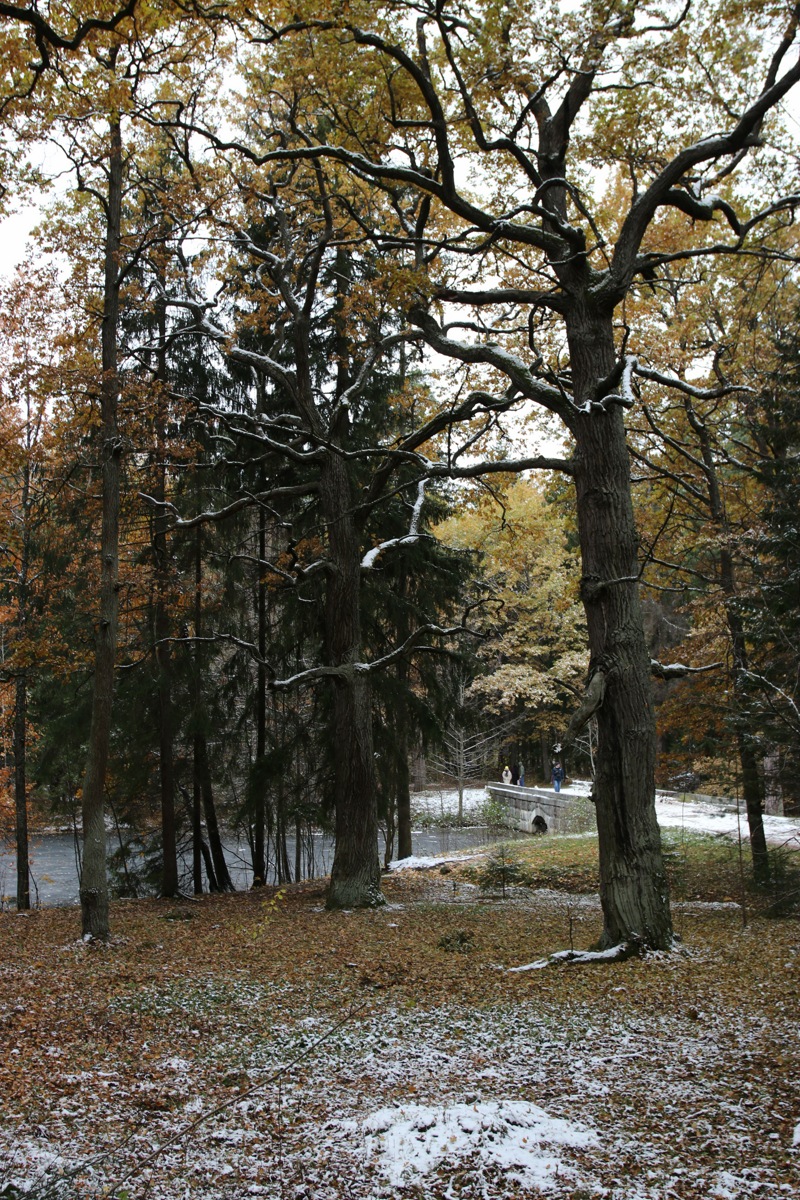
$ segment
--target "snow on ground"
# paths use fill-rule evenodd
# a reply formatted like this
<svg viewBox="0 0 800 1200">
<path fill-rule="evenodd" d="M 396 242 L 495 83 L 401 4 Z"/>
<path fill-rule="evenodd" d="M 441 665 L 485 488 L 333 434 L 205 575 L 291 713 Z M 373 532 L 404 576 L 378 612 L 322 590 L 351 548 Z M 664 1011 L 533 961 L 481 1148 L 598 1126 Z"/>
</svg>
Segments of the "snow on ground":
<svg viewBox="0 0 800 1200">
<path fill-rule="evenodd" d="M 389 870 L 404 870 L 408 869 L 425 870 L 451 863 L 461 863 L 482 856 L 482 855 L 460 853 L 456 855 L 437 855 L 433 856 L 413 855 L 403 859 L 391 861 L 388 865 Z"/>
<path fill-rule="evenodd" d="M 706 833 L 737 840 L 740 832 L 743 841 L 749 838 L 746 814 L 743 809 L 738 815 L 734 804 L 724 801 L 683 801 L 657 793 L 656 811 L 660 827 L 683 828 L 690 832 Z M 763 819 L 767 840 L 774 844 L 793 844 L 800 847 L 800 823 L 794 818 L 765 815 Z"/>
<path fill-rule="evenodd" d="M 73 1093 L 32 1123 L 7 1120 L 0 1128 L 0 1194 L 70 1199 L 111 1194 L 160 1200 L 240 1200 L 248 1196 L 284 1196 L 304 1200 L 389 1200 L 436 1197 L 487 1200 L 605 1198 L 609 1200 L 663 1200 L 670 1197 L 782 1200 L 800 1187 L 798 1133 L 781 1134 L 776 1097 L 750 1082 L 749 1063 L 774 1052 L 774 1029 L 758 1014 L 727 1013 L 721 1005 L 689 1022 L 684 1013 L 609 1006 L 608 1012 L 576 999 L 567 1009 L 533 993 L 529 1002 L 469 1008 L 451 1004 L 428 1008 L 390 1007 L 332 1029 L 311 1011 L 256 1037 L 247 1019 L 227 1024 L 192 1062 L 173 1056 L 149 1064 L 141 1089 L 129 1091 L 97 1078 L 73 1080 Z M 236 1063 L 245 1090 L 222 1107 L 212 1085 Z M 46 1190 L 43 1183 L 82 1165 L 80 1187 Z M 189 1037 L 198 1014 L 175 1012 L 174 1041 Z M 280 1000 L 266 988 L 247 1002 L 280 1006 Z M 294 1061 L 277 1084 L 274 1068 Z M 791 1037 L 789 1016 L 778 1036 Z M 122 999 L 110 1018 L 125 1015 Z"/>
<path fill-rule="evenodd" d="M 380 1109 L 359 1126 L 364 1132 L 367 1159 L 376 1161 L 380 1173 L 391 1186 L 399 1187 L 421 1180 L 442 1164 L 467 1160 L 473 1155 L 477 1144 L 483 1143 L 482 1158 L 485 1164 L 499 1168 L 508 1179 L 524 1186 L 549 1190 L 559 1174 L 575 1175 L 564 1166 L 558 1147 L 589 1147 L 599 1142 L 596 1133 L 578 1124 L 551 1117 L 537 1105 L 521 1101 L 490 1101 L 440 1106 L 413 1104 Z"/>
<path fill-rule="evenodd" d="M 768 1015 L 721 1000 L 713 988 L 698 992 L 689 956 L 669 956 L 637 965 L 612 978 L 602 1004 L 586 1002 L 578 973 L 567 1004 L 536 984 L 542 972 L 514 977 L 532 980 L 529 995 L 504 1002 L 419 1004 L 391 1000 L 339 1020 L 320 1013 L 317 998 L 326 992 L 325 972 L 307 988 L 243 977 L 235 986 L 236 1011 L 218 1019 L 219 983 L 152 978 L 127 990 L 124 979 L 107 1012 L 108 1042 L 98 1046 L 97 1067 L 64 1076 L 59 1088 L 46 1088 L 55 1066 L 37 1087 L 36 1113 L 25 1112 L 14 1095 L 5 1095 L 0 1126 L 0 1195 L 59 1200 L 111 1195 L 154 1200 L 245 1200 L 249 1196 L 303 1200 L 506 1200 L 602 1198 L 606 1200 L 780 1200 L 800 1194 L 800 1074 L 797 1069 L 795 988 L 800 955 L 797 942 L 782 965 L 786 1004 Z M 735 812 L 671 799 L 656 806 L 661 824 L 735 836 Z M 130 1067 L 125 1038 L 116 1049 L 111 1030 L 135 1030 L 139 1014 L 155 1014 L 169 1023 L 170 1043 L 157 1057 L 142 1043 L 140 1063 Z M 531 925 L 552 924 L 565 903 L 595 905 L 598 900 L 539 890 L 528 898 Z M 665 1004 L 638 1004 L 637 979 L 645 970 L 663 973 Z M 797 825 L 770 817 L 770 836 L 795 836 Z M 456 792 L 430 796 L 430 806 L 452 813 Z M 731 935 L 722 953 L 757 953 L 744 930 L 741 952 Z M 395 929 L 395 916 L 384 909 L 368 918 Z M 470 789 L 467 809 L 479 810 L 484 790 Z M 666 998 L 679 976 L 686 991 Z"/>
<path fill-rule="evenodd" d="M 664 828 L 682 828 L 693 833 L 704 833 L 737 839 L 740 831 L 744 841 L 749 837 L 746 816 L 743 808 L 738 816 L 735 803 L 721 799 L 704 801 L 681 799 L 672 793 L 658 792 L 656 809 L 659 825 Z M 458 791 L 453 789 L 445 790 L 432 789 L 411 797 L 415 816 L 431 819 L 454 816 L 458 810 Z M 768 841 L 773 844 L 793 844 L 800 847 L 800 822 L 795 818 L 764 815 L 764 826 Z M 466 820 L 479 822 L 487 799 L 485 788 L 469 788 L 464 790 L 463 808 Z M 591 790 L 591 782 L 575 780 L 562 790 L 561 796 L 587 796 Z"/>
</svg>

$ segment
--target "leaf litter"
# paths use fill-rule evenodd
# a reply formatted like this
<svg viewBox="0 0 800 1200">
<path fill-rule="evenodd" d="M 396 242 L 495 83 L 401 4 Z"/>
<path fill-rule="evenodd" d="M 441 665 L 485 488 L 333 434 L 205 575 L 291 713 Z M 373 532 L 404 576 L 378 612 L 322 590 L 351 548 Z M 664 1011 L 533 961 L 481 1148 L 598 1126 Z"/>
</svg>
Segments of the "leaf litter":
<svg viewBox="0 0 800 1200">
<path fill-rule="evenodd" d="M 597 897 L 547 889 L 515 889 L 507 902 L 481 895 L 464 876 L 405 870 L 386 877 L 387 908 L 376 912 L 326 913 L 319 884 L 290 887 L 278 907 L 257 892 L 185 902 L 145 901 L 113 906 L 114 939 L 107 947 L 81 944 L 74 910 L 52 910 L 0 918 L 0 1095 L 0 1195 L 45 1200 L 115 1197 L 119 1200 L 231 1200 L 258 1195 L 306 1200 L 611 1198 L 619 1200 L 737 1200 L 794 1196 L 800 1192 L 800 1054 L 797 1032 L 800 926 L 790 920 L 755 920 L 744 928 L 738 907 L 717 901 L 676 907 L 683 949 L 621 963 L 554 962 L 547 971 L 511 971 L 572 944 L 587 947 L 601 928 Z M 470 942 L 470 954 L 446 953 L 446 938 Z"/>
</svg>

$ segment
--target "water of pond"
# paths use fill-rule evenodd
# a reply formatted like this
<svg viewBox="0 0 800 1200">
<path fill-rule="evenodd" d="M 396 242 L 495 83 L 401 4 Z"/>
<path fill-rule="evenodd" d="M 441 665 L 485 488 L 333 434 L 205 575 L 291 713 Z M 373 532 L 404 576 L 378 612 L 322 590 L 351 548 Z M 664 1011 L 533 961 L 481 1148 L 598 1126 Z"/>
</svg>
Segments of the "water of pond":
<svg viewBox="0 0 800 1200">
<path fill-rule="evenodd" d="M 78 870 L 75 841 L 72 833 L 56 833 L 32 838 L 30 849 L 32 880 L 32 903 L 44 906 L 78 904 Z M 416 830 L 413 835 L 414 855 L 438 855 L 481 845 L 492 839 L 492 832 L 486 827 Z M 234 834 L 226 838 L 224 848 L 231 876 L 237 889 L 247 889 L 251 880 L 250 859 L 248 843 Z M 0 908 L 14 907 L 16 892 L 16 864 L 14 846 L 0 842 Z M 303 862 L 307 863 L 310 854 L 313 864 L 313 876 L 318 877 L 329 873 L 333 857 L 333 841 L 328 835 L 314 834 L 311 848 L 304 844 Z M 295 860 L 295 845 L 293 839 L 287 839 L 288 858 L 292 865 Z M 184 884 L 187 891 L 191 890 L 189 870 L 187 863 Z M 268 882 L 277 882 L 273 866 Z"/>
</svg>

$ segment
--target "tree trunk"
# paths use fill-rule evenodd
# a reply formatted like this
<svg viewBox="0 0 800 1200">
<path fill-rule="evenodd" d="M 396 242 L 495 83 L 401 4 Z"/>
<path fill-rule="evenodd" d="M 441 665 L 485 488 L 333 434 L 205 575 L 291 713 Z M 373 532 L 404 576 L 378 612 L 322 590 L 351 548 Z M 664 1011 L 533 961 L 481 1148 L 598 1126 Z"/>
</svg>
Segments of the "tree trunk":
<svg viewBox="0 0 800 1200">
<path fill-rule="evenodd" d="M 408 744 L 408 724 L 405 720 L 399 732 L 397 756 L 396 805 L 398 851 L 398 859 L 409 858 L 412 854 L 412 833 L 410 779 Z"/>
<path fill-rule="evenodd" d="M 409 731 L 410 717 L 407 697 L 409 689 L 409 662 L 404 656 L 398 663 L 397 670 L 399 693 L 395 721 L 395 753 L 396 757 L 395 790 L 397 849 L 398 860 L 412 856 L 412 831 L 409 760 Z M 407 572 L 403 570 L 398 581 L 397 590 L 402 604 L 398 616 L 396 635 L 398 644 L 404 644 L 410 633 L 407 604 L 409 591 Z"/>
<path fill-rule="evenodd" d="M 630 467 L 621 408 L 615 405 L 605 412 L 597 410 L 576 416 L 573 428 L 576 444 L 574 463 L 582 564 L 582 597 L 586 613 L 590 648 L 590 677 L 601 672 L 604 685 L 603 699 L 597 713 L 599 741 L 595 787 L 600 863 L 600 892 L 604 918 L 603 947 L 633 940 L 651 948 L 669 949 L 672 937 L 667 885 L 662 859 L 654 793 L 655 723 L 651 692 L 650 667 L 638 594 L 638 544 L 630 493 Z M 571 315 L 568 328 L 575 397 L 578 405 L 593 397 L 599 380 L 609 375 L 616 362 L 611 317 L 590 316 L 578 310 Z"/>
<path fill-rule="evenodd" d="M 287 842 L 286 789 L 282 781 L 277 796 L 275 819 L 275 865 L 277 882 L 281 884 L 292 881 L 291 866 L 289 860 Z"/>
<path fill-rule="evenodd" d="M 168 621 L 163 600 L 159 595 L 157 600 L 155 621 L 157 641 L 156 661 L 158 670 L 159 752 L 162 843 L 162 867 L 161 896 L 172 897 L 179 895 L 176 828 L 172 696 L 172 667 L 170 649 L 164 640 L 168 635 Z"/>
<path fill-rule="evenodd" d="M 218 892 L 222 890 L 218 885 L 211 855 L 207 844 L 203 838 L 199 835 L 198 842 L 198 847 L 200 855 L 205 866 L 209 887 L 209 892 L 214 893 Z M 202 882 L 198 891 L 196 894 L 202 894 Z"/>
<path fill-rule="evenodd" d="M 92 714 L 82 799 L 83 838 L 84 842 L 80 888 L 83 938 L 107 939 L 109 932 L 108 887 L 106 869 L 106 837 L 104 815 L 104 791 L 110 739 L 118 613 L 118 578 L 121 445 L 118 429 L 118 401 L 117 348 L 119 309 L 119 256 L 121 240 L 122 150 L 120 120 L 110 120 L 109 182 L 105 250 L 103 318 L 102 323 L 102 379 L 100 388 L 102 476 L 102 515 L 99 614 L 95 630 L 96 641 Z"/>
<path fill-rule="evenodd" d="M 367 675 L 353 669 L 361 650 L 360 601 L 360 545 L 352 519 L 350 485 L 345 464 L 335 453 L 329 455 L 321 479 L 321 496 L 328 527 L 331 564 L 326 593 L 325 620 L 327 663 L 342 670 L 334 682 L 332 735 L 334 750 L 335 850 L 327 901 L 328 908 L 357 908 L 382 904 L 380 863 L 377 850 L 378 828 L 375 768 L 373 750 L 370 687 Z"/>
<path fill-rule="evenodd" d="M 758 761 L 746 715 L 746 680 L 749 662 L 743 623 L 736 609 L 736 581 L 733 560 L 729 551 L 723 547 L 720 556 L 720 578 L 725 600 L 725 609 L 732 650 L 732 670 L 734 718 L 742 777 L 742 787 L 748 824 L 754 877 L 757 883 L 766 884 L 770 876 L 769 856 L 763 822 L 764 796 Z M 721 527 L 725 532 L 725 524 L 721 519 Z"/>
<path fill-rule="evenodd" d="M 549 745 L 552 744 L 552 731 L 549 744 L 547 734 L 543 732 L 540 736 L 540 744 L 542 767 L 541 779 L 548 785 L 551 777 L 551 763 L 549 751 Z"/>
<path fill-rule="evenodd" d="M 236 891 L 231 878 L 224 855 L 212 786 L 205 734 L 201 730 L 195 733 L 194 744 L 195 768 L 199 785 L 210 851 L 213 864 L 217 891 Z M 203 720 L 202 712 L 197 716 Z"/>
<path fill-rule="evenodd" d="M 17 911 L 27 911 L 31 908 L 30 893 L 30 873 L 27 811 L 26 760 L 27 708 L 27 679 L 23 670 L 17 677 L 15 685 L 14 757 L 17 890 Z"/>
<path fill-rule="evenodd" d="M 156 596 L 154 625 L 158 679 L 158 724 L 162 845 L 162 868 L 161 895 L 167 898 L 179 895 L 176 828 L 172 697 L 172 662 L 169 641 L 170 627 L 167 599 L 170 576 L 166 514 L 163 508 L 157 510 L 153 518 L 153 550 L 155 562 L 155 582 Z M 158 303 L 159 347 L 156 379 L 162 390 L 158 398 L 156 420 L 156 483 L 153 498 L 163 503 L 166 499 L 166 437 L 167 409 L 165 348 L 166 344 L 166 314 L 163 302 Z"/>
<path fill-rule="evenodd" d="M 265 666 L 267 633 L 266 581 L 264 564 L 266 559 L 266 514 L 264 508 L 260 506 L 259 511 L 257 580 L 256 585 L 259 661 L 257 665 L 256 698 L 256 761 L 260 766 L 266 754 L 266 708 L 267 678 Z M 266 813 L 263 772 L 259 771 L 253 810 L 254 835 L 253 840 L 253 887 L 263 886 L 266 881 L 265 830 Z"/>
<path fill-rule="evenodd" d="M 193 894 L 202 896 L 203 890 L 202 874 L 203 856 L 202 817 L 202 799 L 200 785 L 197 770 L 196 744 L 193 748 L 193 781 L 191 818 L 192 816 L 192 866 Z M 211 889 L 211 873 L 208 874 L 210 890 L 216 890 L 216 879 Z"/>
<path fill-rule="evenodd" d="M 235 891 L 224 856 L 213 793 L 205 732 L 205 710 L 203 698 L 201 637 L 202 633 L 202 545 L 201 530 L 198 526 L 195 543 L 195 606 L 194 619 L 196 644 L 195 657 L 194 735 L 193 742 L 194 774 L 195 787 L 201 798 L 216 886 L 212 890 Z M 212 888 L 212 877 L 209 873 L 209 884 Z"/>
</svg>

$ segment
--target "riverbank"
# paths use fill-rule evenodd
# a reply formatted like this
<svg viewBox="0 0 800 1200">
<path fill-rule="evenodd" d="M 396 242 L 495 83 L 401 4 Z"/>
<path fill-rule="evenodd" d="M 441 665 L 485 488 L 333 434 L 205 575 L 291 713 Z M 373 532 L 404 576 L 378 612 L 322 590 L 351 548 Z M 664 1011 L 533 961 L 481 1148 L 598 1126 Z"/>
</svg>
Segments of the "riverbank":
<svg viewBox="0 0 800 1200">
<path fill-rule="evenodd" d="M 451 788 L 431 788 L 412 796 L 413 844 L 415 857 L 435 857 L 473 848 L 497 837 L 501 813 L 483 786 L 463 789 L 460 823 L 458 790 Z M 32 891 L 34 907 L 78 904 L 78 857 L 74 832 L 52 831 L 31 836 Z M 656 809 L 662 830 L 680 830 L 689 835 L 707 833 L 732 842 L 747 841 L 746 823 L 730 801 L 687 799 L 659 792 Z M 234 833 L 225 837 L 226 860 L 237 890 L 246 890 L 252 881 L 247 839 Z M 0 841 L 0 911 L 13 907 L 16 890 L 16 864 L 13 843 Z M 774 847 L 800 848 L 800 820 L 768 816 L 764 818 L 768 842 Z M 320 832 L 313 837 L 313 855 L 304 854 L 305 863 L 312 857 L 315 878 L 324 877 L 329 872 L 333 854 L 333 839 Z M 591 785 L 577 780 L 561 791 L 564 798 L 587 795 Z M 189 863 L 185 862 L 186 891 L 190 890 Z M 294 843 L 289 839 L 289 860 L 294 861 Z M 273 875 L 267 882 L 276 883 Z M 378 851 L 383 858 L 383 845 Z"/>
</svg>

